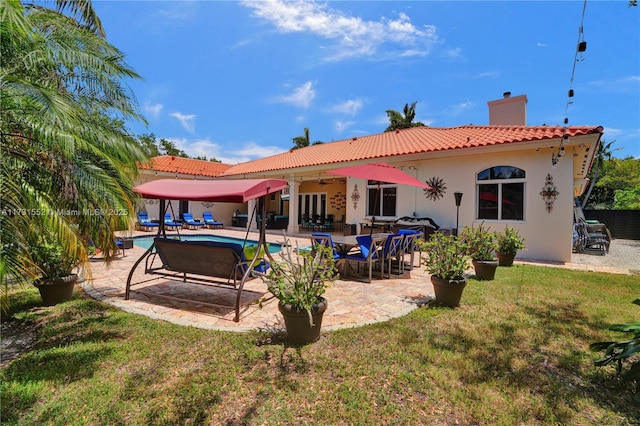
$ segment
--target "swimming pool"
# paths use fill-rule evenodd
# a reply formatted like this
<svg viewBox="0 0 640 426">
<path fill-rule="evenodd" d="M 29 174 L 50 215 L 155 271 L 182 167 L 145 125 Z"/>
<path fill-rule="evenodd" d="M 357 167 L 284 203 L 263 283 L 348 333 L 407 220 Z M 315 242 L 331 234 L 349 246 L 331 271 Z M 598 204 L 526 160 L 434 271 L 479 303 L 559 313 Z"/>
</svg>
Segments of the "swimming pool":
<svg viewBox="0 0 640 426">
<path fill-rule="evenodd" d="M 212 235 L 187 235 L 167 234 L 167 238 L 180 237 L 181 240 L 188 241 L 208 241 L 223 242 L 243 244 L 244 240 L 239 238 L 228 237 Z M 145 236 L 133 237 L 134 244 L 139 247 L 147 249 L 152 245 L 155 235 L 153 236 Z M 276 253 L 281 251 L 281 244 L 268 243 L 269 253 Z M 247 240 L 245 246 L 249 247 L 257 245 L 258 241 L 252 240 Z"/>
</svg>

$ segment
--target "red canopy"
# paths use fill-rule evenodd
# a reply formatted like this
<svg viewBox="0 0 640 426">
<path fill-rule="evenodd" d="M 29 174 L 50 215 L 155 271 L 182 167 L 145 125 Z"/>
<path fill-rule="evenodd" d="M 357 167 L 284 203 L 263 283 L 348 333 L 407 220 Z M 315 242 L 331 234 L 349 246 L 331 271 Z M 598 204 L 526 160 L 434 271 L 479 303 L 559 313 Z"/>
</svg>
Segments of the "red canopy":
<svg viewBox="0 0 640 426">
<path fill-rule="evenodd" d="M 190 180 L 168 179 L 158 179 L 134 187 L 134 191 L 146 198 L 153 199 L 182 200 L 243 203 L 255 198 L 282 190 L 288 186 L 286 181 L 278 179 L 256 179 L 234 180 Z"/>
<path fill-rule="evenodd" d="M 401 184 L 429 189 L 432 187 L 397 168 L 387 163 L 380 162 L 341 168 L 328 171 L 326 173 L 331 174 L 360 178 L 385 182 Z"/>
</svg>

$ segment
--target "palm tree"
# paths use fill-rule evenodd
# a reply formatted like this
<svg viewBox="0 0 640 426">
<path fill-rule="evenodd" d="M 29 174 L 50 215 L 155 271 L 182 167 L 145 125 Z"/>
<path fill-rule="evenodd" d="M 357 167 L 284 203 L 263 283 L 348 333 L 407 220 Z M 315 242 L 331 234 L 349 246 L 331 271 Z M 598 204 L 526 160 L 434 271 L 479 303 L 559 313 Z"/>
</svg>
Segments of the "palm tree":
<svg viewBox="0 0 640 426">
<path fill-rule="evenodd" d="M 595 155 L 588 189 L 582 200 L 581 207 L 583 209 L 585 209 L 589 198 L 596 184 L 599 177 L 600 171 L 603 166 L 605 161 L 611 159 L 614 150 L 610 149 L 615 140 L 608 142 L 602 139 L 598 145 L 598 150 Z"/>
<path fill-rule="evenodd" d="M 122 84 L 122 79 L 139 77 L 124 61 L 124 54 L 106 42 L 100 22 L 89 1 L 57 1 L 57 10 L 34 5 L 24 5 L 16 0 L 0 2 L 0 52 L 2 59 L 0 66 L 0 190 L 1 208 L 0 275 L 2 308 L 7 308 L 7 282 L 27 283 L 38 276 L 37 266 L 31 257 L 30 247 L 41 235 L 51 235 L 67 254 L 86 260 L 85 240 L 90 239 L 102 248 L 108 260 L 117 250 L 114 239 L 114 230 L 126 229 L 135 216 L 134 205 L 136 198 L 132 188 L 137 171 L 137 163 L 147 159 L 122 124 L 128 119 L 143 120 L 137 109 L 134 97 Z M 64 10 L 70 11 L 73 17 L 63 15 Z"/>
<path fill-rule="evenodd" d="M 310 145 L 309 129 L 306 126 L 304 129 L 304 136 L 299 136 L 292 138 L 293 144 L 294 142 L 294 147 L 291 149 L 297 149 L 307 147 Z"/>
<path fill-rule="evenodd" d="M 418 102 L 413 102 L 410 106 L 406 103 L 403 109 L 404 116 L 397 111 L 393 110 L 386 110 L 390 123 L 390 124 L 385 130 L 385 132 L 414 127 L 426 126 L 421 122 L 412 122 L 415 118 L 415 107 Z"/>
</svg>

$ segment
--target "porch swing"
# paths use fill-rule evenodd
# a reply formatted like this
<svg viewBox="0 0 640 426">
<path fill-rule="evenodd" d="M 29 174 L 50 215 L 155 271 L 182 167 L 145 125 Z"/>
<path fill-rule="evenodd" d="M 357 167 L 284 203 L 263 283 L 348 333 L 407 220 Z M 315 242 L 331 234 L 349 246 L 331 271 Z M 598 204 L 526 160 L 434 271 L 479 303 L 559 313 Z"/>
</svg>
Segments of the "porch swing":
<svg viewBox="0 0 640 426">
<path fill-rule="evenodd" d="M 273 258 L 268 248 L 264 221 L 260 221 L 259 237 L 255 252 L 250 256 L 246 256 L 248 229 L 242 243 L 182 240 L 178 232 L 178 239 L 167 238 L 163 214 L 160 214 L 160 222 L 157 234 L 152 244 L 134 264 L 128 276 L 124 298 L 128 301 L 132 292 L 168 299 L 188 302 L 193 300 L 132 289 L 133 286 L 143 284 L 156 279 L 152 278 L 132 283 L 134 272 L 144 260 L 146 274 L 163 276 L 172 279 L 180 279 L 183 283 L 211 285 L 237 291 L 235 305 L 229 305 L 196 301 L 201 305 L 216 307 L 235 308 L 235 322 L 240 321 L 240 313 L 242 294 L 246 281 L 256 276 L 255 271 L 264 272 Z M 172 205 L 166 205 L 166 200 L 223 202 L 244 203 L 250 200 L 263 199 L 255 205 L 252 220 L 259 204 L 261 208 L 260 216 L 265 218 L 266 208 L 265 197 L 269 194 L 280 191 L 288 186 L 286 181 L 275 179 L 259 179 L 200 181 L 162 179 L 142 184 L 134 188 L 135 192 L 148 199 L 159 199 L 161 213 Z M 159 257 L 161 266 L 153 265 Z M 264 253 L 267 259 L 261 259 Z"/>
</svg>

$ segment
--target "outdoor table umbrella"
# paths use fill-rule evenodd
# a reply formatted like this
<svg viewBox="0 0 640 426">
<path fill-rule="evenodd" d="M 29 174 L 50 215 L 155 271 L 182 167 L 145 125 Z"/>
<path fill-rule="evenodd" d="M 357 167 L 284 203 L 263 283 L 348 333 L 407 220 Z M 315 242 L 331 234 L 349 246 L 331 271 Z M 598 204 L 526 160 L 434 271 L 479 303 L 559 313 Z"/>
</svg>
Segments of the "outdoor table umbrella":
<svg viewBox="0 0 640 426">
<path fill-rule="evenodd" d="M 401 184 L 411 186 L 419 187 L 427 189 L 431 189 L 431 187 L 425 183 L 399 169 L 385 162 L 380 162 L 376 163 L 372 163 L 346 167 L 326 171 L 326 173 L 331 174 L 359 178 L 378 181 L 374 205 L 377 205 L 380 195 L 380 182 Z M 371 233 L 372 235 L 375 222 L 375 214 L 372 217 Z"/>
</svg>

